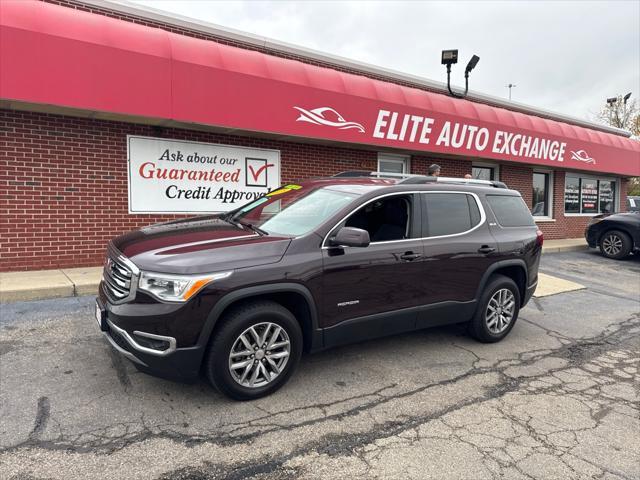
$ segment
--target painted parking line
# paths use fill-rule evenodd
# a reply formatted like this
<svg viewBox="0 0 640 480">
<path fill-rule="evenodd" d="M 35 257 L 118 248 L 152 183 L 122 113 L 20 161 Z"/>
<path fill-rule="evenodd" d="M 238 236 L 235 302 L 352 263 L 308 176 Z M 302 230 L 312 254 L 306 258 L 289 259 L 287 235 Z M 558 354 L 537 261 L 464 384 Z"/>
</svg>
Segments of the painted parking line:
<svg viewBox="0 0 640 480">
<path fill-rule="evenodd" d="M 563 279 L 550 275 L 542 273 L 538 273 L 538 285 L 534 295 L 536 297 L 542 297 L 573 291 L 584 289 L 586 288 L 584 285 L 571 281 Z"/>
</svg>

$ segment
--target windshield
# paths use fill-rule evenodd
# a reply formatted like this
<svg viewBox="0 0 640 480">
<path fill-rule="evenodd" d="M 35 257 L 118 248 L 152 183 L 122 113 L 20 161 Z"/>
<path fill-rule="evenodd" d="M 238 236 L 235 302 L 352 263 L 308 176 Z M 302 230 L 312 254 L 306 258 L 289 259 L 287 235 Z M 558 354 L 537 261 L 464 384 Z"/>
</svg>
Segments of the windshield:
<svg viewBox="0 0 640 480">
<path fill-rule="evenodd" d="M 244 206 L 227 218 L 231 221 L 250 225 L 269 234 L 288 236 L 299 236 L 310 232 L 357 197 L 357 193 L 344 191 L 338 186 L 324 187 L 306 191 L 301 185 L 286 185 Z"/>
</svg>

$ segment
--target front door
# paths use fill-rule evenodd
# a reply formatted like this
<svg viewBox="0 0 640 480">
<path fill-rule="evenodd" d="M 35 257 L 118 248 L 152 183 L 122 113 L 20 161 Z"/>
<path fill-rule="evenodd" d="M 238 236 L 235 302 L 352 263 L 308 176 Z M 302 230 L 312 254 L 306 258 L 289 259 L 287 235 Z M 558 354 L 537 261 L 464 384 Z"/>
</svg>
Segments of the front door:
<svg viewBox="0 0 640 480">
<path fill-rule="evenodd" d="M 323 295 L 321 308 L 322 326 L 326 328 L 325 341 L 328 345 L 347 343 L 355 339 L 349 337 L 368 338 L 414 329 L 416 316 L 415 310 L 406 310 L 424 303 L 424 284 L 422 274 L 424 253 L 420 227 L 420 205 L 416 194 L 397 194 L 370 201 L 345 220 L 329 237 L 341 226 L 350 226 L 367 230 L 370 234 L 371 244 L 364 248 L 337 247 L 323 248 Z"/>
</svg>

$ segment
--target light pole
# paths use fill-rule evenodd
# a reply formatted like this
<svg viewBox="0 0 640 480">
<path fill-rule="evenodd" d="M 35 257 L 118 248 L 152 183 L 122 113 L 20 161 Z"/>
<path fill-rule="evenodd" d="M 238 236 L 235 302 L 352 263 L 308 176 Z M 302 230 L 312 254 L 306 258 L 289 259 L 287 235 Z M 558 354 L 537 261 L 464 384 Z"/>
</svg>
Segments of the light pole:
<svg viewBox="0 0 640 480">
<path fill-rule="evenodd" d="M 505 87 L 509 88 L 509 98 L 510 102 L 512 98 L 512 88 L 516 87 L 518 85 L 510 83 Z"/>
</svg>

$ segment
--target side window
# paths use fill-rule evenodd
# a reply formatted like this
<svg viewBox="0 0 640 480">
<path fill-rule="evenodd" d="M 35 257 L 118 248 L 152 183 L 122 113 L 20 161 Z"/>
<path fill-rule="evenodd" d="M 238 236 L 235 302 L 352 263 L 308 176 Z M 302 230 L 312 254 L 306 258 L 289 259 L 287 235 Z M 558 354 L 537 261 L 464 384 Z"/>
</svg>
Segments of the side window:
<svg viewBox="0 0 640 480">
<path fill-rule="evenodd" d="M 486 198 L 499 224 L 504 227 L 533 226 L 535 222 L 524 201 L 520 196 L 492 195 L 487 195 Z"/>
<path fill-rule="evenodd" d="M 457 234 L 467 231 L 479 224 L 481 219 L 480 212 L 476 201 L 473 196 L 462 193 L 427 193 L 423 195 L 423 223 L 426 227 L 425 235 L 430 237 L 437 236 Z"/>
<path fill-rule="evenodd" d="M 397 195 L 399 196 L 384 197 L 369 203 L 355 212 L 345 221 L 344 225 L 363 229 L 368 231 L 372 243 L 377 242 L 399 240 L 412 237 L 411 226 L 412 196 L 408 195 Z"/>
</svg>

